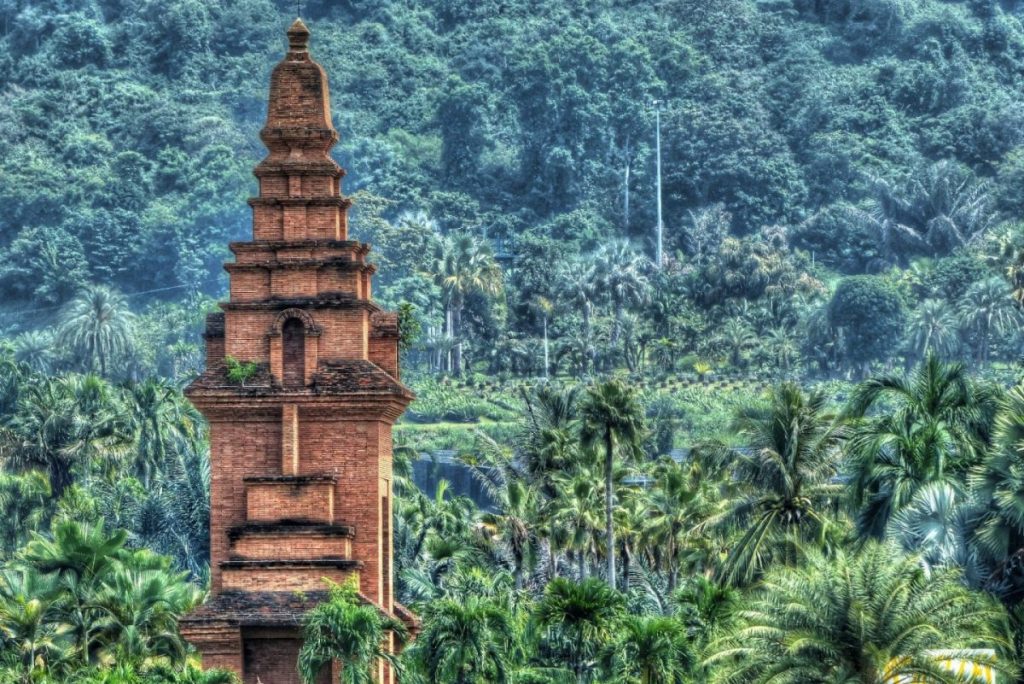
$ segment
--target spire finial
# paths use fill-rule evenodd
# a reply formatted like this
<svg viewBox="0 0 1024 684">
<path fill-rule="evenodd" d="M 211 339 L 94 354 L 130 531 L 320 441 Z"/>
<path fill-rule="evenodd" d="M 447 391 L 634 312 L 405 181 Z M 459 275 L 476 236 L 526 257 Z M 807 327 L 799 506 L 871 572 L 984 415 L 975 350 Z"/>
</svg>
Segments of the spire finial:
<svg viewBox="0 0 1024 684">
<path fill-rule="evenodd" d="M 288 30 L 287 34 L 289 41 L 289 47 L 292 52 L 302 52 L 307 50 L 309 41 L 310 31 L 300 18 L 296 19 Z"/>
</svg>

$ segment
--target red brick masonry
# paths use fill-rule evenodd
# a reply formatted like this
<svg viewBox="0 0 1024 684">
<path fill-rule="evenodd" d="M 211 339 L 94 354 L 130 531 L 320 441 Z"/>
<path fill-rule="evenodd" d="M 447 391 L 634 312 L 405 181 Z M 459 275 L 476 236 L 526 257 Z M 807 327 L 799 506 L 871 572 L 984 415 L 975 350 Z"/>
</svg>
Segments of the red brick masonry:
<svg viewBox="0 0 1024 684">
<path fill-rule="evenodd" d="M 391 427 L 413 397 L 399 376 L 397 316 L 381 310 L 371 299 L 372 264 L 366 262 L 369 246 L 347 238 L 349 201 L 340 194 L 343 171 L 329 156 L 338 136 L 331 124 L 327 75 L 308 53 L 309 31 L 299 19 L 288 30 L 290 50 L 272 73 L 267 121 L 260 135 L 270 154 L 253 171 L 259 181 L 259 196 L 249 201 L 253 211 L 253 241 L 230 244 L 236 260 L 224 266 L 230 275 L 230 299 L 206 321 L 207 369 L 185 392 L 209 422 L 211 449 L 211 595 L 207 603 L 182 621 L 182 633 L 202 654 L 205 667 L 227 667 L 239 673 L 246 684 L 300 684 L 294 663 L 301 644 L 301 617 L 325 595 L 324 578 L 339 581 L 356 576 L 362 600 L 416 628 L 417 619 L 392 596 L 391 471 Z M 228 381 L 225 357 L 257 364 L 257 373 L 242 385 Z M 390 682 L 394 676 L 381 667 L 377 680 Z"/>
</svg>

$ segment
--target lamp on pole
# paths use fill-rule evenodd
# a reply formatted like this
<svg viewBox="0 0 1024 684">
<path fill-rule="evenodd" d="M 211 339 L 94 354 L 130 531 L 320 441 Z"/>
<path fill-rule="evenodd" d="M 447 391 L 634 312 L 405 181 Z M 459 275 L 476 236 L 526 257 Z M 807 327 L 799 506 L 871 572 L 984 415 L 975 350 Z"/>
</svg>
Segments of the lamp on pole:
<svg viewBox="0 0 1024 684">
<path fill-rule="evenodd" d="M 656 172 L 657 194 L 656 267 L 660 270 L 663 264 L 663 232 L 662 209 L 662 189 L 661 166 L 660 119 L 660 112 L 661 100 L 652 100 L 652 106 L 654 107 L 656 116 Z"/>
</svg>

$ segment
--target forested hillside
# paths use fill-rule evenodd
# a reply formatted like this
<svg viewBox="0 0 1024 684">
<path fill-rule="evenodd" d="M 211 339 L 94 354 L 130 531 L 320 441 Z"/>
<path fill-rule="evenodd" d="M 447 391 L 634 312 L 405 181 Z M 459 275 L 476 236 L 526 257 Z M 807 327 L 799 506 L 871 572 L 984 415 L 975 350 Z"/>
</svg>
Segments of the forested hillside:
<svg viewBox="0 0 1024 684">
<path fill-rule="evenodd" d="M 501 2 L 310 2 L 302 9 L 315 31 L 315 54 L 331 74 L 338 161 L 349 171 L 345 189 L 357 199 L 354 233 L 376 245 L 385 303 L 412 303 L 424 330 L 418 364 L 450 367 L 452 345 L 483 371 L 541 372 L 540 340 L 547 317 L 551 368 L 640 366 L 666 344 L 687 373 L 700 360 L 714 367 L 793 367 L 828 374 L 931 349 L 981 358 L 1014 356 L 1012 293 L 1021 298 L 1021 184 L 1024 174 L 1024 30 L 1017 2 L 910 0 L 659 2 Z M 101 284 L 127 296 L 130 309 L 144 314 L 128 370 L 182 378 L 196 367 L 198 297 L 221 297 L 227 241 L 247 236 L 251 169 L 264 153 L 259 141 L 269 69 L 284 47 L 281 32 L 293 8 L 258 0 L 232 2 L 10 1 L 1 8 L 0 217 L 2 328 L 10 336 L 51 327 L 64 304 L 86 285 Z M 654 101 L 661 102 L 666 265 L 660 273 L 649 267 L 655 232 Z M 506 278 L 446 289 L 445 270 L 464 268 L 480 250 L 498 253 Z M 38 358 L 47 340 L 22 335 L 23 356 Z M 853 281 L 832 297 L 841 275 L 878 275 Z M 863 310 L 883 312 L 865 327 Z M 448 328 L 443 312 L 453 309 L 457 320 Z"/>
<path fill-rule="evenodd" d="M 1019 681 L 1024 655 L 1024 3 L 1011 0 L 312 0 L 301 3 L 314 57 L 327 70 L 354 237 L 373 243 L 374 298 L 399 312 L 403 379 L 418 395 L 394 431 L 394 580 L 397 597 L 422 617 L 422 632 L 397 661 L 405 682 L 641 684 L 919 681 L 967 684 Z M 0 682 L 31 684 L 228 684 L 230 674 L 200 672 L 176 622 L 200 602 L 209 583 L 210 456 L 206 425 L 180 391 L 203 367 L 202 320 L 226 296 L 228 241 L 248 239 L 270 70 L 283 54 L 295 5 L 267 0 L 0 0 Z M 325 660 L 344 660 L 348 682 L 365 679 L 391 626 L 346 587 L 336 586 L 304 625 L 311 642 L 297 666 L 309 683 Z M 660 123 L 665 258 L 657 263 L 656 123 Z M 227 377 L 242 384 L 258 369 L 231 359 Z M 953 659 L 971 663 L 972 673 L 951 673 Z"/>
</svg>

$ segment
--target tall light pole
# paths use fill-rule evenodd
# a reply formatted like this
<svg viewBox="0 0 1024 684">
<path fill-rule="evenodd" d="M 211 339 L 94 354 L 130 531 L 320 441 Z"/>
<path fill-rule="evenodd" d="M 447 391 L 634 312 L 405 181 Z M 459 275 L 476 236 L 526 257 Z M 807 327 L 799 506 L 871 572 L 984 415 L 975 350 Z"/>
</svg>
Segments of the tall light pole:
<svg viewBox="0 0 1024 684">
<path fill-rule="evenodd" d="M 660 100 L 655 100 L 651 103 L 654 106 L 656 115 L 656 172 L 657 194 L 657 230 L 656 253 L 656 266 L 660 270 L 663 264 L 663 232 L 662 209 L 662 189 L 661 166 L 660 120 Z"/>
</svg>

